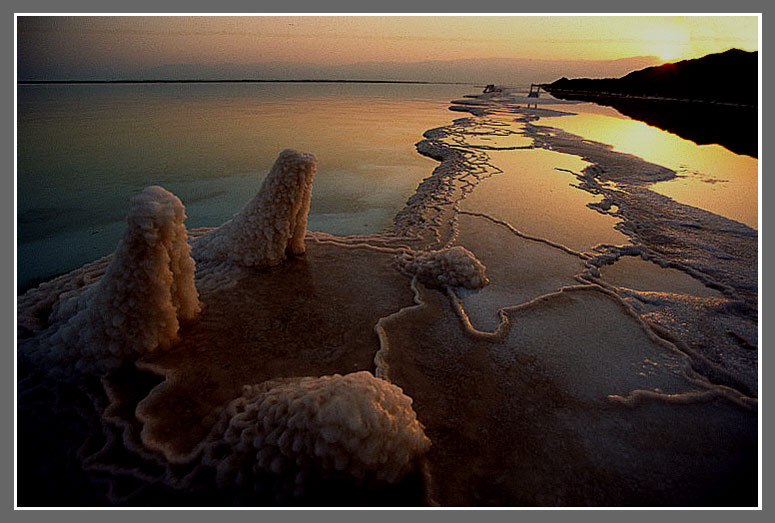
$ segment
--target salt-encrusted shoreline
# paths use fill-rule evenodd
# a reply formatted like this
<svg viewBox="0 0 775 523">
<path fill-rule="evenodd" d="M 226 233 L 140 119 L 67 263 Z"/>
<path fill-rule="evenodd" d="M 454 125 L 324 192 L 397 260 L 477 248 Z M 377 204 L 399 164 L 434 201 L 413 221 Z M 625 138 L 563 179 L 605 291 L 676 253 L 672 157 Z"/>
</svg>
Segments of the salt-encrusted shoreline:
<svg viewBox="0 0 775 523">
<path fill-rule="evenodd" d="M 475 116 L 469 121 L 456 119 L 455 125 L 426 132 L 426 140 L 418 144 L 418 152 L 441 159 L 442 164 L 437 170 L 444 173 L 445 178 L 454 179 L 455 170 L 464 172 L 457 157 L 467 154 L 467 149 L 438 143 L 438 139 L 467 126 L 477 126 L 477 119 L 495 115 L 513 115 L 515 121 L 524 122 L 522 134 L 533 140 L 533 146 L 576 156 L 593 164 L 574 174 L 579 180 L 579 188 L 604 198 L 601 203 L 589 205 L 599 212 L 622 219 L 617 228 L 631 238 L 638 248 L 635 254 L 665 267 L 672 267 L 684 271 L 710 287 L 721 290 L 729 299 L 724 303 L 713 306 L 682 306 L 663 299 L 657 307 L 654 299 L 629 291 L 626 297 L 661 332 L 681 344 L 698 359 L 697 365 L 721 381 L 755 395 L 758 388 L 758 359 L 754 348 L 758 343 L 758 232 L 748 226 L 698 208 L 676 202 L 649 189 L 652 183 L 668 180 L 676 176 L 672 170 L 645 161 L 635 156 L 615 151 L 608 145 L 590 141 L 557 128 L 537 124 L 542 114 L 558 116 L 563 113 L 545 107 L 555 100 L 540 99 L 543 107 L 530 108 L 526 105 L 537 100 L 510 96 L 508 89 L 504 94 L 493 93 L 455 102 L 457 110 L 468 112 Z M 599 283 L 599 266 L 615 262 L 625 252 L 612 246 L 593 255 L 587 263 L 592 269 L 588 275 Z M 499 171 L 480 149 L 478 163 L 493 172 Z M 444 197 L 437 194 L 425 200 L 431 202 Z M 715 317 L 717 321 L 704 321 L 707 316 Z"/>
<path fill-rule="evenodd" d="M 469 146 L 465 137 L 487 132 L 514 139 L 518 133 L 492 121 L 477 131 L 478 120 L 466 118 L 427 133 L 417 149 L 442 162 L 397 216 L 394 231 L 381 235 L 340 237 L 303 230 L 315 160 L 295 154 L 273 171 L 281 194 L 259 194 L 244 212 L 223 228 L 188 231 L 201 312 L 176 331 L 177 340 L 163 350 L 124 354 L 124 366 L 107 373 L 90 365 L 64 382 L 47 375 L 43 360 L 20 358 L 20 460 L 31 473 L 22 483 L 23 505 L 36 503 L 31 485 L 49 481 L 48 497 L 84 491 L 89 504 L 143 505 L 453 505 L 548 506 L 755 504 L 756 400 L 744 372 L 711 360 L 682 343 L 693 334 L 671 337 L 648 324 L 705 311 L 736 320 L 737 287 L 686 264 L 679 267 L 730 295 L 710 301 L 618 289 L 600 278 L 600 266 L 634 254 L 668 264 L 677 263 L 645 244 L 604 246 L 585 252 L 521 232 L 507 222 L 460 207 L 479 183 L 501 172 L 487 152 L 524 146 Z M 19 355 L 66 319 L 50 314 L 62 294 L 77 298 L 95 288 L 118 257 L 110 256 L 34 289 L 19 298 Z M 627 200 L 608 193 L 595 209 L 637 225 L 637 218 L 626 215 Z M 514 114 L 513 107 L 497 107 L 497 99 L 477 101 L 477 113 Z M 670 174 L 652 165 L 632 184 L 636 189 Z M 599 155 L 602 167 L 618 153 L 586 143 L 585 156 Z M 499 318 L 492 331 L 470 321 L 473 312 Z M 583 189 L 600 191 L 593 171 L 577 174 Z M 550 110 L 535 108 L 517 114 L 528 125 Z M 531 140 L 560 143 L 555 132 L 542 127 Z M 58 437 L 48 427 L 80 423 L 79 429 Z M 727 489 L 729 476 L 735 479 L 736 491 Z M 54 449 L 50 460 L 40 447 Z"/>
</svg>

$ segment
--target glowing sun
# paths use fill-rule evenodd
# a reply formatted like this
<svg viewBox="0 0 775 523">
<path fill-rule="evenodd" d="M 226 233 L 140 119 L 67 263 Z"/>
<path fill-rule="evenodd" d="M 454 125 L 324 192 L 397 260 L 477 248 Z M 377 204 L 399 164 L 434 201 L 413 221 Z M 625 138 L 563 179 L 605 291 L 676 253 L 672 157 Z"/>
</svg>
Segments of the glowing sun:
<svg viewBox="0 0 775 523">
<path fill-rule="evenodd" d="M 660 57 L 662 60 L 669 61 L 681 56 L 685 50 L 685 44 L 667 41 L 653 45 L 653 53 Z"/>
<path fill-rule="evenodd" d="M 649 34 L 649 48 L 651 53 L 658 56 L 665 61 L 672 60 L 685 54 L 688 50 L 690 42 L 688 33 L 685 29 L 677 27 L 663 27 L 656 31 L 652 30 Z"/>
</svg>

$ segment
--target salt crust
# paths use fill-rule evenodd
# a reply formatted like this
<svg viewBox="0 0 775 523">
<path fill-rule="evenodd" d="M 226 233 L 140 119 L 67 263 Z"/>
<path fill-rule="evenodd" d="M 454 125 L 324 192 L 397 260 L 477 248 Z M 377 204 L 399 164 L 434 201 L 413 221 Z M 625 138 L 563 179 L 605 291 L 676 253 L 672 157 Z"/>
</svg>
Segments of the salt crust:
<svg viewBox="0 0 775 523">
<path fill-rule="evenodd" d="M 287 149 L 281 152 L 256 196 L 232 219 L 211 233 L 203 236 L 195 241 L 192 254 L 196 260 L 226 260 L 237 265 L 259 268 L 277 265 L 286 259 L 286 254 L 300 255 L 305 252 L 305 235 L 312 190 L 312 184 L 316 168 L 316 159 L 314 155 Z"/>
<path fill-rule="evenodd" d="M 185 225 L 185 208 L 178 198 L 161 187 L 150 186 L 132 199 L 127 219 L 127 229 L 103 277 L 84 290 L 78 289 L 62 294 L 54 305 L 50 319 L 51 326 L 41 339 L 37 350 L 33 350 L 31 356 L 59 366 L 72 367 L 85 373 L 100 374 L 118 367 L 121 363 L 158 349 L 165 349 L 176 340 L 181 322 L 193 320 L 201 310 L 194 279 L 195 265 L 190 253 Z"/>
<path fill-rule="evenodd" d="M 363 485 L 375 481 L 396 484 L 417 468 L 421 459 L 431 445 L 412 407 L 412 399 L 402 393 L 400 388 L 365 371 L 352 374 L 281 379 L 243 388 L 243 396 L 231 402 L 223 414 L 225 430 L 206 445 L 203 462 L 216 468 L 218 485 L 223 488 L 235 485 L 260 487 L 262 473 L 293 477 L 293 495 L 304 496 L 310 477 L 325 477 L 346 479 Z M 225 447 L 229 452 L 223 457 Z"/>
<path fill-rule="evenodd" d="M 435 251 L 412 251 L 403 253 L 398 259 L 400 271 L 411 276 L 417 276 L 419 281 L 429 287 L 438 288 L 449 287 L 464 287 L 470 289 L 476 289 L 484 287 L 489 281 L 485 274 L 486 267 L 469 251 L 460 245 Z"/>
</svg>

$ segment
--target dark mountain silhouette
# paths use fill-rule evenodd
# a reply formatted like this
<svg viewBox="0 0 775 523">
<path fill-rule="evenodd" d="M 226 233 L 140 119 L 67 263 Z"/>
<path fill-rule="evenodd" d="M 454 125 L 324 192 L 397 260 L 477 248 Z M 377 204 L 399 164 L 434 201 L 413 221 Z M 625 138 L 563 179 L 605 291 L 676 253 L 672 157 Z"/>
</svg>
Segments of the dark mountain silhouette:
<svg viewBox="0 0 775 523">
<path fill-rule="evenodd" d="M 719 144 L 736 153 L 758 157 L 758 53 L 731 49 L 725 52 L 634 71 L 620 78 L 592 79 L 586 78 L 574 79 L 562 78 L 550 84 L 543 84 L 544 89 L 557 98 L 588 101 L 613 107 L 626 116 L 639 120 L 700 144 Z"/>
<path fill-rule="evenodd" d="M 731 49 L 725 52 L 713 54 L 697 59 L 693 59 L 637 70 L 619 78 L 591 79 L 587 78 L 575 79 L 562 78 L 543 87 L 551 93 L 569 91 L 613 95 L 624 95 L 648 97 L 659 97 L 753 106 L 757 106 L 758 94 L 758 52 L 748 52 L 737 49 Z"/>
</svg>

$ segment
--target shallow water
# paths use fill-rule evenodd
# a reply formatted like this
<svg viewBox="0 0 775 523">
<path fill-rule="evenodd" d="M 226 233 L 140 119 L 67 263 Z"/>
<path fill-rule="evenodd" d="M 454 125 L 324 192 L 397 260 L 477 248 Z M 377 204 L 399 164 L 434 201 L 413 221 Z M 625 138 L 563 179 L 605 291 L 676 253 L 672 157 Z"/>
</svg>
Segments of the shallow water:
<svg viewBox="0 0 775 523">
<path fill-rule="evenodd" d="M 500 321 L 498 311 L 502 308 L 530 301 L 546 294 L 554 292 L 562 287 L 577 284 L 574 276 L 583 270 L 585 264 L 579 257 L 559 250 L 542 242 L 526 239 L 513 234 L 510 230 L 483 217 L 463 215 L 458 218 L 459 235 L 456 242 L 472 251 L 487 268 L 487 275 L 490 281 L 485 288 L 475 291 L 460 291 L 469 319 L 476 329 L 494 331 Z"/>
<path fill-rule="evenodd" d="M 667 293 L 676 293 L 690 296 L 723 298 L 723 294 L 704 285 L 686 273 L 673 268 L 664 268 L 652 262 L 646 261 L 639 257 L 632 257 L 628 256 L 617 260 L 614 264 L 605 266 L 601 270 L 602 278 L 618 287 L 623 287 L 636 290 Z"/>
<path fill-rule="evenodd" d="M 579 251 L 586 251 L 601 243 L 620 244 L 629 243 L 629 238 L 614 229 L 618 220 L 611 216 L 603 215 L 588 207 L 587 204 L 600 201 L 601 197 L 590 194 L 575 187 L 579 181 L 569 171 L 579 172 L 589 164 L 577 158 L 546 150 L 521 150 L 517 151 L 488 151 L 493 163 L 504 172 L 481 182 L 474 192 L 464 200 L 462 208 L 466 210 L 477 211 L 507 222 L 523 233 L 556 242 Z"/>
<path fill-rule="evenodd" d="M 614 146 L 614 150 L 632 154 L 675 171 L 678 177 L 672 180 L 657 183 L 651 189 L 684 204 L 702 208 L 757 229 L 758 223 L 758 160 L 745 155 L 735 154 L 719 145 L 697 145 L 668 132 L 635 120 L 624 117 L 612 108 L 596 107 L 590 110 L 590 104 L 578 104 L 567 110 L 578 112 L 576 115 L 544 119 L 545 124 L 559 127 L 571 133 Z"/>
</svg>

